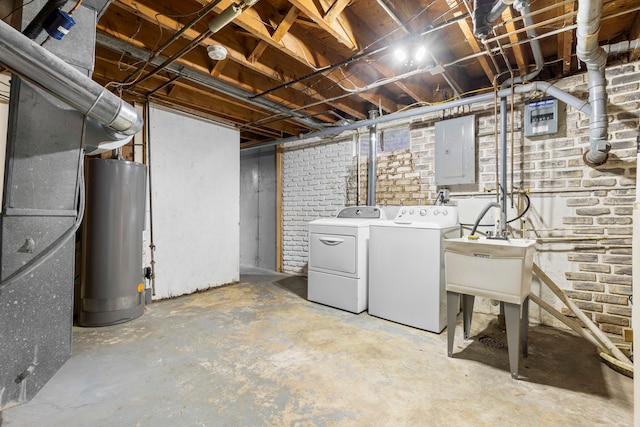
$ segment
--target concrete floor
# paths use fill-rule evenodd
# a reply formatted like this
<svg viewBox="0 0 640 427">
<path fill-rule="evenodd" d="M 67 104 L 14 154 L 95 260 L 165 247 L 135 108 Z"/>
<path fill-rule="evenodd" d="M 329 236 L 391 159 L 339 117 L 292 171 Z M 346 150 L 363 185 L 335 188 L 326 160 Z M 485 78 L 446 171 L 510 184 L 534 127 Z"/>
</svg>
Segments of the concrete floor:
<svg viewBox="0 0 640 427">
<path fill-rule="evenodd" d="M 509 378 L 507 348 L 495 348 L 478 342 L 484 336 L 507 342 L 495 317 L 475 314 L 471 339 L 465 343 L 458 325 L 454 358 L 446 357 L 446 332 L 436 335 L 363 314 L 356 315 L 306 301 L 306 279 L 252 269 L 241 275 L 241 283 L 183 297 L 151 304 L 141 318 L 124 324 L 99 328 L 73 328 L 73 356 L 30 403 L 0 412 L 0 425 L 8 427 L 31 426 L 322 426 L 326 425 L 381 426 L 606 426 L 631 426 L 633 413 L 633 381 L 603 364 L 589 343 L 567 332 L 534 325 L 529 332 L 529 357 L 520 361 L 520 381 Z"/>
</svg>

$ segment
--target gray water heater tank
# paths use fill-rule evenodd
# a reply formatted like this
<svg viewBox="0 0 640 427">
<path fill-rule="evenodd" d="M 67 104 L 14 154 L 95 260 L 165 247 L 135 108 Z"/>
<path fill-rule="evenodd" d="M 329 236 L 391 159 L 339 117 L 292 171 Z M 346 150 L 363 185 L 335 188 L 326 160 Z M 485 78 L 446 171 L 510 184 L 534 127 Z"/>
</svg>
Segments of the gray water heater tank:
<svg viewBox="0 0 640 427">
<path fill-rule="evenodd" d="M 87 160 L 86 173 L 86 208 L 82 236 L 82 255 L 80 301 L 78 316 L 78 323 L 82 326 L 103 326 L 126 322 L 142 315 L 144 310 L 144 287 L 142 261 L 142 237 L 145 215 L 146 165 L 115 159 L 92 158 Z"/>
</svg>

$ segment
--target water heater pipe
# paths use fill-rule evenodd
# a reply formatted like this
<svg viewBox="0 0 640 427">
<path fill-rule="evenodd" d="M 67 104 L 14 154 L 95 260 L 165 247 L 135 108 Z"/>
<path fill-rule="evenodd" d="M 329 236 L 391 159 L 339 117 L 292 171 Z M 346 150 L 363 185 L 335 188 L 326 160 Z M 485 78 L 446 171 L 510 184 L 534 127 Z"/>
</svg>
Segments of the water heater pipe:
<svg viewBox="0 0 640 427">
<path fill-rule="evenodd" d="M 82 113 L 95 120 L 105 127 L 105 131 L 115 140 L 127 139 L 138 132 L 142 128 L 143 120 L 132 106 L 110 92 L 75 68 L 22 34 L 4 22 L 0 20 L 0 63 L 16 74 L 37 85 Z"/>
</svg>

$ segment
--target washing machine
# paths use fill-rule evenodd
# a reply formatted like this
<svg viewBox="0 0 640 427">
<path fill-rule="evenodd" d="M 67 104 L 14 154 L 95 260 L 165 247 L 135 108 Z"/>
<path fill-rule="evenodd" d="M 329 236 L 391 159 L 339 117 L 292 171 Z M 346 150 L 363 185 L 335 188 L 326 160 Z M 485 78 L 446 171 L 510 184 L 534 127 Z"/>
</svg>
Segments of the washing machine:
<svg viewBox="0 0 640 427">
<path fill-rule="evenodd" d="M 368 311 L 371 315 L 439 334 L 446 325 L 446 296 L 444 274 L 443 239 L 460 237 L 460 227 L 456 207 L 444 206 L 415 206 L 413 207 L 402 207 L 392 221 L 378 221 L 370 224 L 369 257 L 369 290 Z"/>
<path fill-rule="evenodd" d="M 373 221 L 386 219 L 384 212 L 377 207 L 363 206 L 343 208 L 336 217 L 319 219 L 309 223 L 308 279 L 308 300 L 355 313 L 360 313 L 367 308 L 368 274 L 368 252 L 369 226 Z"/>
</svg>

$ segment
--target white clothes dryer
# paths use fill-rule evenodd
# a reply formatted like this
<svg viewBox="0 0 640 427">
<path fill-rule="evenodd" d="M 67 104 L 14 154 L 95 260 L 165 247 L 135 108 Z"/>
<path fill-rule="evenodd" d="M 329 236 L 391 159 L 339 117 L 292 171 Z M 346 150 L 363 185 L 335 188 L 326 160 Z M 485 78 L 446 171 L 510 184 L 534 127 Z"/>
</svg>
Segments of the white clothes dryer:
<svg viewBox="0 0 640 427">
<path fill-rule="evenodd" d="M 369 291 L 368 310 L 371 315 L 436 333 L 440 333 L 446 325 L 446 295 L 444 275 L 443 239 L 460 237 L 460 230 L 457 208 L 448 206 L 413 206 L 415 207 L 401 207 L 393 221 L 380 221 L 370 224 L 369 257 Z"/>
<path fill-rule="evenodd" d="M 367 308 L 368 276 L 368 254 L 369 224 L 374 221 L 386 218 L 384 212 L 377 207 L 363 206 L 343 208 L 336 217 L 315 220 L 309 223 L 308 284 L 308 300 L 359 314 Z"/>
</svg>

